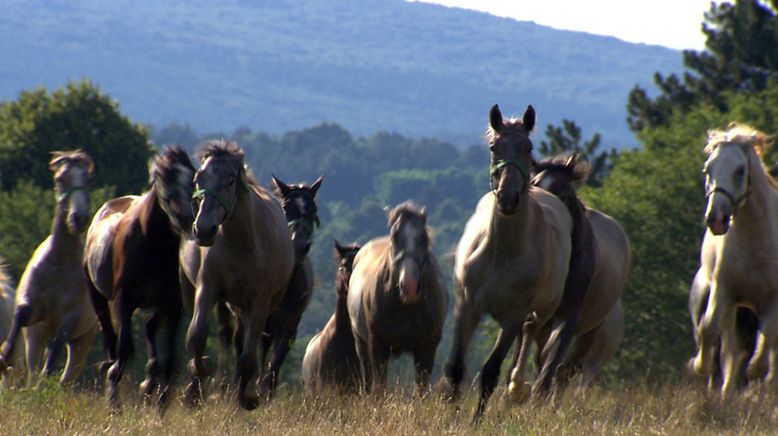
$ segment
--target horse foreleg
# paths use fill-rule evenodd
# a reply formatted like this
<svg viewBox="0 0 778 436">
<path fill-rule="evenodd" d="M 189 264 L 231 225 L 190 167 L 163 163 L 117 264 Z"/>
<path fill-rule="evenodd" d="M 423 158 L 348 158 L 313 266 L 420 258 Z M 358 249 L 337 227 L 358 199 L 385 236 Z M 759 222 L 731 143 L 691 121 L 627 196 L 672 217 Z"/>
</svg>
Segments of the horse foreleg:
<svg viewBox="0 0 778 436">
<path fill-rule="evenodd" d="M 387 368 L 390 357 L 390 347 L 381 340 L 373 335 L 371 335 L 368 341 L 368 348 L 370 365 L 372 377 L 372 394 L 380 396 L 385 393 L 387 381 Z"/>
<path fill-rule="evenodd" d="M 89 273 L 85 270 L 87 286 L 92 307 L 98 319 L 102 333 L 103 342 L 105 350 L 108 355 L 108 360 L 100 365 L 100 373 L 103 375 L 116 359 L 116 352 L 117 336 L 112 322 L 108 300 L 102 295 L 89 278 Z"/>
<path fill-rule="evenodd" d="M 713 372 L 714 355 L 718 346 L 720 338 L 720 314 L 722 307 L 731 305 L 731 301 L 725 298 L 723 289 L 714 281 L 712 285 L 707 308 L 698 328 L 698 335 L 700 342 L 698 353 L 690 363 L 691 368 L 699 375 L 707 377 L 711 376 Z"/>
<path fill-rule="evenodd" d="M 185 391 L 186 398 L 190 405 L 199 405 L 202 401 L 203 396 L 202 381 L 207 375 L 207 370 L 203 357 L 208 336 L 208 315 L 215 302 L 212 292 L 207 292 L 202 289 L 198 289 L 196 293 L 193 315 L 187 331 L 187 347 L 192 356 L 189 366 L 190 378 L 190 382 L 187 386 Z"/>
<path fill-rule="evenodd" d="M 428 389 L 430 377 L 433 369 L 435 353 L 437 345 L 437 341 L 433 347 L 423 347 L 417 348 L 414 352 L 414 361 L 416 373 L 416 394 L 420 396 L 424 395 Z"/>
<path fill-rule="evenodd" d="M 755 377 L 757 372 L 767 373 L 764 382 L 769 391 L 776 390 L 778 382 L 778 348 L 776 347 L 778 339 L 778 306 L 774 306 L 761 318 L 760 329 L 760 336 L 749 366 L 749 376 L 753 372 Z M 762 363 L 762 365 L 767 367 L 767 371 L 752 371 L 751 366 L 756 364 L 756 362 Z"/>
<path fill-rule="evenodd" d="M 525 401 L 529 396 L 528 378 L 529 359 L 530 349 L 539 331 L 543 326 L 540 325 L 535 312 L 531 312 L 526 318 L 522 327 L 522 338 L 516 365 L 510 372 L 510 381 L 507 394 L 509 399 L 513 401 Z"/>
<path fill-rule="evenodd" d="M 290 332 L 285 329 L 277 336 L 273 350 L 273 357 L 269 369 L 268 374 L 264 377 L 260 388 L 262 392 L 270 398 L 274 393 L 276 389 L 280 373 L 281 368 L 287 356 L 291 349 L 296 336 L 296 331 Z"/>
<path fill-rule="evenodd" d="M 477 409 L 473 419 L 475 423 L 479 422 L 485 410 L 487 403 L 497 384 L 501 367 L 504 360 L 512 344 L 516 338 L 520 330 L 521 324 L 516 323 L 504 327 L 499 334 L 491 355 L 482 368 L 481 373 L 481 391 Z"/>
<path fill-rule="evenodd" d="M 54 367 L 62 349 L 72 337 L 76 326 L 80 317 L 80 313 L 72 313 L 65 317 L 53 339 L 49 344 L 47 348 L 47 357 L 42 372 L 47 377 L 53 375 L 54 371 Z"/>
<path fill-rule="evenodd" d="M 236 372 L 238 388 L 238 402 L 241 407 L 247 410 L 253 410 L 259 405 L 259 399 L 254 388 L 259 370 L 258 358 L 257 354 L 260 337 L 264 330 L 267 317 L 267 312 L 255 309 L 241 314 L 244 326 L 242 351 L 237 359 Z"/>
<path fill-rule="evenodd" d="M 361 386 L 360 390 L 364 393 L 368 393 L 372 385 L 372 370 L 370 364 L 370 355 L 367 342 L 360 338 L 354 335 L 356 352 L 359 362 L 359 366 Z"/>
<path fill-rule="evenodd" d="M 458 297 L 455 311 L 454 326 L 454 335 L 450 355 L 444 369 L 445 377 L 443 383 L 444 394 L 450 403 L 458 399 L 461 383 L 464 377 L 465 369 L 465 354 L 470 341 L 480 319 L 480 312 L 476 312 L 467 301 L 461 301 Z"/>
<path fill-rule="evenodd" d="M 178 335 L 178 329 L 182 313 L 182 308 L 180 300 L 172 304 L 166 312 L 166 318 L 167 333 L 165 346 L 166 350 L 166 355 L 163 373 L 163 377 L 158 404 L 160 408 L 167 404 L 168 395 L 178 360 L 176 350 Z"/>
<path fill-rule="evenodd" d="M 121 293 L 116 306 L 116 311 L 119 317 L 119 332 L 117 346 L 117 358 L 110 367 L 107 373 L 108 395 L 109 405 L 113 408 L 119 407 L 119 383 L 121 379 L 127 363 L 134 351 L 134 347 L 132 335 L 132 330 L 131 319 L 134 308 L 130 306 L 128 302 L 124 297 L 125 293 Z"/>
<path fill-rule="evenodd" d="M 19 335 L 21 328 L 27 326 L 31 319 L 33 314 L 33 308 L 29 305 L 23 304 L 16 307 L 11 327 L 8 336 L 2 346 L 2 352 L 0 355 L 0 375 L 4 374 L 7 370 L 9 366 L 9 362 L 14 354 L 17 339 Z"/>
<path fill-rule="evenodd" d="M 147 404 L 151 402 L 152 396 L 158 385 L 158 378 L 161 371 L 160 368 L 158 352 L 156 341 L 156 337 L 159 326 L 163 316 L 162 310 L 158 308 L 146 319 L 144 328 L 147 347 L 147 354 L 148 358 L 145 366 L 146 378 L 140 385 L 140 392 Z"/>
<path fill-rule="evenodd" d="M 76 379 L 83 371 L 91 348 L 98 331 L 98 325 L 94 324 L 84 333 L 68 342 L 67 346 L 68 352 L 68 359 L 62 376 L 60 382 L 64 384 L 68 383 Z"/>
<path fill-rule="evenodd" d="M 243 339 L 234 338 L 235 333 L 235 329 L 232 324 L 232 314 L 225 302 L 222 301 L 216 304 L 216 313 L 218 329 L 219 347 L 217 362 L 217 378 L 216 383 L 220 388 L 222 392 L 226 392 L 228 381 L 228 368 L 230 363 L 233 345 L 239 343 Z"/>
<path fill-rule="evenodd" d="M 737 332 L 735 326 L 736 307 L 731 306 L 721 308 L 720 318 L 722 335 L 721 336 L 720 358 L 721 362 L 722 378 L 721 394 L 723 399 L 727 399 L 731 397 L 736 386 L 740 367 L 745 356 L 741 351 L 738 345 Z"/>
<path fill-rule="evenodd" d="M 552 332 L 541 353 L 543 357 L 543 365 L 532 388 L 533 394 L 548 393 L 551 389 L 553 381 L 557 375 L 558 369 L 569 352 L 570 346 L 574 337 L 574 333 L 578 323 L 579 313 L 575 313 L 560 317 L 552 321 Z"/>
</svg>

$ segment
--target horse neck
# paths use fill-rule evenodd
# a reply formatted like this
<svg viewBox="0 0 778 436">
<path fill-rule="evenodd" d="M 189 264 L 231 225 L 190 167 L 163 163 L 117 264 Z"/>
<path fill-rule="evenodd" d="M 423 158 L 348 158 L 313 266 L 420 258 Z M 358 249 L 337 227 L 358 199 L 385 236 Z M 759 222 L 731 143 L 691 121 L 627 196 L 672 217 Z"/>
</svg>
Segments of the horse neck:
<svg viewBox="0 0 778 436">
<path fill-rule="evenodd" d="M 140 206 L 138 217 L 144 234 L 157 238 L 169 236 L 178 240 L 177 234 L 173 231 L 169 217 L 160 204 L 161 199 L 158 196 L 158 192 L 156 185 L 152 185 L 151 190 L 144 195 L 139 202 Z"/>
<path fill-rule="evenodd" d="M 224 239 L 228 241 L 236 247 L 240 246 L 253 245 L 255 236 L 254 231 L 255 227 L 254 216 L 254 209 L 252 201 L 253 192 L 250 188 L 247 190 L 237 188 L 235 203 L 232 212 L 221 225 Z"/>
<path fill-rule="evenodd" d="M 351 331 L 351 324 L 347 306 L 347 296 L 338 295 L 336 303 L 335 314 L 335 332 L 346 331 Z"/>
<path fill-rule="evenodd" d="M 749 192 L 746 201 L 737 212 L 735 222 L 739 224 L 735 226 L 740 232 L 745 231 L 762 235 L 768 235 L 765 232 L 772 229 L 775 217 L 778 212 L 778 194 L 769 181 L 768 178 L 760 161 L 754 152 L 750 152 L 750 171 Z"/>
<path fill-rule="evenodd" d="M 530 227 L 536 216 L 536 205 L 531 196 L 528 192 L 521 195 L 519 206 L 516 212 L 511 215 L 504 215 L 499 212 L 496 199 L 495 197 L 492 215 L 492 219 L 489 238 L 499 257 L 504 254 L 514 253 L 523 249 L 524 245 L 522 242 L 529 239 Z"/>
<path fill-rule="evenodd" d="M 62 203 L 58 202 L 55 208 L 55 212 L 51 232 L 51 250 L 56 255 L 69 257 L 74 255 L 78 250 L 82 249 L 81 234 L 73 235 L 67 225 L 67 210 Z"/>
<path fill-rule="evenodd" d="M 573 221 L 572 240 L 574 243 L 582 241 L 586 236 L 587 225 L 585 227 L 585 207 L 573 190 L 573 193 L 563 196 L 565 197 L 561 199 L 568 209 L 571 215 Z"/>
</svg>

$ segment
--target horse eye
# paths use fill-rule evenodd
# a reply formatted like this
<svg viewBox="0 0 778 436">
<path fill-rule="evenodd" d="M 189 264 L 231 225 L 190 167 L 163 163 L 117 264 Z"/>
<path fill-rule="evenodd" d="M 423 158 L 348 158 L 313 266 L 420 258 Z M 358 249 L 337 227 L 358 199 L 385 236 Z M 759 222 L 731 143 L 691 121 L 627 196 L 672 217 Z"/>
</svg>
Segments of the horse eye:
<svg viewBox="0 0 778 436">
<path fill-rule="evenodd" d="M 745 168 L 741 166 L 742 167 L 738 167 L 735 172 L 735 176 L 739 179 L 743 177 L 745 174 Z"/>
</svg>

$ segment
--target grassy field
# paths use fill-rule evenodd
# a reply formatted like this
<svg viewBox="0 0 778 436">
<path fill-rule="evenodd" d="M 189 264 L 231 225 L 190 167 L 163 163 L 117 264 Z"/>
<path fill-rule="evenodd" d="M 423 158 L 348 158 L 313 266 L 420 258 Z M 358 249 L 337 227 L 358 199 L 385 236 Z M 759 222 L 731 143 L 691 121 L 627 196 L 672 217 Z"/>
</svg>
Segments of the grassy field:
<svg viewBox="0 0 778 436">
<path fill-rule="evenodd" d="M 777 401 L 773 398 L 748 397 L 726 404 L 707 399 L 702 388 L 686 384 L 650 385 L 646 383 L 598 388 L 582 393 L 571 392 L 553 402 L 508 405 L 502 398 L 502 391 L 497 391 L 481 425 L 474 428 L 470 423 L 476 395 L 471 394 L 457 406 L 446 404 L 432 396 L 421 400 L 399 389 L 385 398 L 329 396 L 310 400 L 299 390 L 282 390 L 274 401 L 252 412 L 241 411 L 230 402 L 211 398 L 199 409 L 189 409 L 175 400 L 163 417 L 153 408 L 143 406 L 134 392 L 123 390 L 124 405 L 118 413 L 110 413 L 100 391 L 66 388 L 50 383 L 39 389 L 22 389 L 0 393 L 0 428 L 4 434 L 257 434 L 321 435 L 336 434 L 499 434 L 580 435 L 603 434 L 773 434 L 778 426 Z"/>
</svg>

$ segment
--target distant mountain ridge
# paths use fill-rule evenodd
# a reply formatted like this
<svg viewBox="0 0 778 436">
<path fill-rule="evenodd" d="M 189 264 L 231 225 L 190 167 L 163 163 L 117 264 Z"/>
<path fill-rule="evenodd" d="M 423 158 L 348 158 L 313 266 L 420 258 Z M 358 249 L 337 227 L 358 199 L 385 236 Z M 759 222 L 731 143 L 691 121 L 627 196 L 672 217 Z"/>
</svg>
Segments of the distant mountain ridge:
<svg viewBox="0 0 778 436">
<path fill-rule="evenodd" d="M 676 50 L 630 43 L 613 38 L 560 30 L 472 11 L 398 0 L 261 0 L 215 0 L 135 2 L 127 0 L 0 0 L 0 91 L 0 100 L 16 99 L 20 91 L 42 85 L 53 88 L 71 79 L 90 78 L 116 99 L 131 119 L 160 126 L 171 122 L 190 123 L 197 131 L 232 131 L 241 125 L 275 134 L 331 120 L 360 135 L 393 130 L 406 135 L 439 137 L 461 143 L 476 141 L 484 128 L 490 106 L 499 102 L 504 112 L 520 115 L 528 104 L 533 104 L 539 115 L 539 127 L 569 117 L 585 128 L 585 134 L 601 131 L 606 142 L 624 147 L 634 143 L 625 123 L 627 93 L 636 82 L 648 88 L 654 71 L 680 72 L 682 58 Z"/>
</svg>

